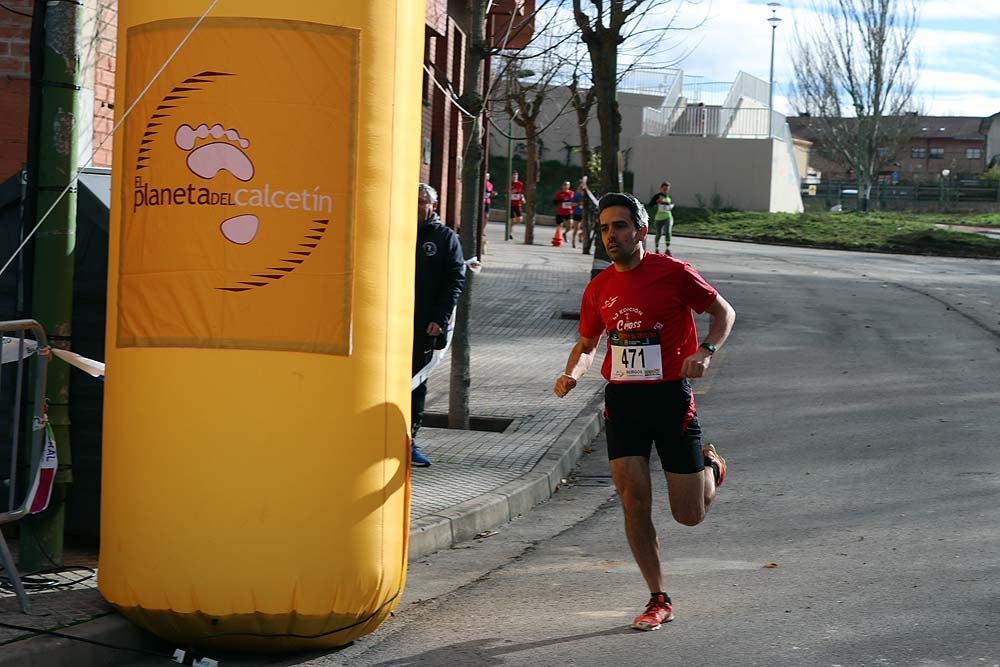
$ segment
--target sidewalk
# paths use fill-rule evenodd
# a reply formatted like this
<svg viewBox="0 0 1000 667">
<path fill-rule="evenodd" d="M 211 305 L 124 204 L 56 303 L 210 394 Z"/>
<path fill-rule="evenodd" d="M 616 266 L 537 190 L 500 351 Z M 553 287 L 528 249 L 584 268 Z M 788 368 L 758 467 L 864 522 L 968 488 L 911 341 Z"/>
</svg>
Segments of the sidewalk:
<svg viewBox="0 0 1000 667">
<path fill-rule="evenodd" d="M 519 240 L 503 242 L 503 223 L 489 223 L 483 271 L 474 278 L 471 335 L 471 364 L 470 413 L 495 429 L 500 420 L 511 420 L 503 431 L 461 431 L 423 426 L 417 437 L 421 448 L 434 464 L 429 468 L 413 468 L 411 480 L 411 520 L 409 556 L 412 560 L 500 526 L 550 497 L 599 430 L 603 382 L 598 372 L 588 373 L 570 395 L 560 400 L 551 393 L 556 377 L 562 372 L 569 349 L 576 340 L 580 298 L 589 277 L 592 258 L 565 243 L 559 248 L 549 245 L 553 227 L 535 227 L 535 246 L 524 246 Z M 149 647 L 150 637 L 110 609 L 97 592 L 92 577 L 72 588 L 30 595 L 33 608 L 48 615 L 21 615 L 15 597 L 0 593 L 0 667 L 43 667 L 112 665 L 127 657 L 123 652 L 73 640 L 28 633 L 1 625 L 8 624 L 61 632 L 117 646 Z M 448 413 L 450 354 L 430 378 L 426 409 L 431 418 Z M 515 239 L 523 240 L 523 225 L 514 229 Z"/>
</svg>

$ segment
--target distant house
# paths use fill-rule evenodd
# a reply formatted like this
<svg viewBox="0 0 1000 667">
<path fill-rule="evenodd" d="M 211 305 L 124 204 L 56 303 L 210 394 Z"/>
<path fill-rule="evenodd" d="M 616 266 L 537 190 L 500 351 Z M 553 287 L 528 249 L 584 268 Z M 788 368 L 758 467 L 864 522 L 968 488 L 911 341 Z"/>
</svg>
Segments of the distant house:
<svg viewBox="0 0 1000 667">
<path fill-rule="evenodd" d="M 986 166 L 989 168 L 1000 166 L 1000 112 L 981 120 L 980 133 L 986 137 Z"/>
<path fill-rule="evenodd" d="M 988 167 L 987 132 L 984 128 L 984 118 L 963 116 L 914 116 L 903 120 L 911 127 L 909 139 L 892 155 L 885 154 L 886 164 L 879 176 L 880 181 L 920 182 L 935 179 L 946 169 L 954 176 L 978 176 Z M 824 180 L 849 180 L 853 177 L 842 163 L 824 147 L 816 128 L 818 120 L 809 116 L 788 117 L 791 134 L 797 140 L 812 143 L 808 157 L 808 171 L 822 173 Z M 997 128 L 993 146 L 1000 144 L 1000 128 Z"/>
</svg>

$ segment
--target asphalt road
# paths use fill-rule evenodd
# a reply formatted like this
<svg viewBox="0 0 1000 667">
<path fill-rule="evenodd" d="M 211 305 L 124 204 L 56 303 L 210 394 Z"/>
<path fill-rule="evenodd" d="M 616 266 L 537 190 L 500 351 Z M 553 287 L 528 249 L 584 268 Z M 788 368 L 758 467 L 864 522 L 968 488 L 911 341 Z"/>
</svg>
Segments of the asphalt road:
<svg viewBox="0 0 1000 667">
<path fill-rule="evenodd" d="M 562 666 L 646 665 L 808 667 L 843 666 L 1000 667 L 1000 262 L 846 253 L 680 239 L 675 252 L 693 263 L 738 309 L 737 329 L 696 390 L 705 433 L 729 460 L 730 474 L 705 525 L 687 529 L 670 520 L 661 477 L 656 490 L 668 586 L 678 619 L 653 633 L 638 633 L 626 627 L 648 597 L 624 539 L 618 502 L 610 487 L 600 437 L 573 481 L 550 501 L 496 534 L 412 563 L 404 604 L 379 631 L 336 653 L 267 664 L 327 666 L 477 665 Z"/>
</svg>

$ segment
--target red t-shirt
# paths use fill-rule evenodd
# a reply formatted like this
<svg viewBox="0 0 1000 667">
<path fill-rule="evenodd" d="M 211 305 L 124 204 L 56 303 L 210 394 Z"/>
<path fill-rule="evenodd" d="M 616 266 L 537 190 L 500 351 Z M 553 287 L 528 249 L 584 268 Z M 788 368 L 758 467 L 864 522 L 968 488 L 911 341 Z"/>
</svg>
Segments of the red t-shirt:
<svg viewBox="0 0 1000 667">
<path fill-rule="evenodd" d="M 660 382 L 680 379 L 683 360 L 695 352 L 699 344 L 693 312 L 702 313 L 713 303 L 718 293 L 688 264 L 667 255 L 646 253 L 638 267 L 630 271 L 620 272 L 612 264 L 588 284 L 582 299 L 579 332 L 585 338 L 595 338 L 608 331 L 607 351 L 602 368 L 602 375 L 610 382 Z"/>
<path fill-rule="evenodd" d="M 572 199 L 574 195 L 573 191 L 568 191 L 560 190 L 555 194 L 554 199 L 557 203 L 557 215 L 572 215 L 573 207 Z"/>
<path fill-rule="evenodd" d="M 522 181 L 510 182 L 510 204 L 513 206 L 521 206 L 523 202 L 523 193 L 524 185 Z"/>
</svg>

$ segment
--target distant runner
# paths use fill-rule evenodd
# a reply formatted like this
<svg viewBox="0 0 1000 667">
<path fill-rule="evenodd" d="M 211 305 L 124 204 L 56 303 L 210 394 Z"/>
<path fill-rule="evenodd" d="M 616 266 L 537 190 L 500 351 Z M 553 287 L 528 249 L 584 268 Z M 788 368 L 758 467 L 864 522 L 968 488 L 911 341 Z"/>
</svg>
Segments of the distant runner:
<svg viewBox="0 0 1000 667">
<path fill-rule="evenodd" d="M 671 599 L 665 590 L 658 539 L 651 515 L 652 498 L 649 459 L 654 443 L 667 479 L 669 504 L 675 521 L 691 527 L 701 523 L 726 475 L 726 463 L 712 444 L 702 445 L 701 431 L 689 378 L 703 377 L 715 352 L 724 344 L 735 320 L 735 310 L 690 265 L 666 255 L 645 252 L 643 243 L 648 230 L 648 214 L 640 202 L 630 194 L 608 193 L 599 202 L 599 230 L 613 264 L 589 282 L 582 299 L 578 340 L 569 355 L 564 372 L 556 381 L 553 393 L 563 398 L 592 365 L 601 336 L 608 333 L 607 351 L 601 372 L 605 379 L 605 422 L 611 473 L 623 507 L 626 534 L 634 557 L 651 594 L 645 610 L 633 620 L 632 629 L 653 631 L 674 618 Z M 692 311 L 710 313 L 710 328 L 700 344 Z"/>
<path fill-rule="evenodd" d="M 581 229 L 583 214 L 583 204 L 584 196 L 583 192 L 585 185 L 582 179 L 574 192 L 573 198 L 571 244 L 575 249 L 577 241 L 583 242 L 583 233 Z"/>
<path fill-rule="evenodd" d="M 484 221 L 488 222 L 491 204 L 491 200 L 494 194 L 495 189 L 490 179 L 490 173 L 486 172 L 485 176 L 483 200 L 484 212 Z"/>
<path fill-rule="evenodd" d="M 521 222 L 523 218 L 524 190 L 524 184 L 520 181 L 518 172 L 514 171 L 511 176 L 512 180 L 509 186 L 510 217 L 511 223 L 511 232 L 515 225 Z M 508 240 L 514 239 L 512 234 L 508 236 Z"/>
<path fill-rule="evenodd" d="M 672 228 L 673 222 L 672 211 L 674 207 L 670 194 L 670 182 L 663 182 L 660 187 L 660 191 L 655 194 L 647 205 L 655 207 L 653 220 L 655 235 L 654 251 L 659 252 L 661 234 L 665 237 L 665 254 L 671 255 L 670 247 L 672 236 Z"/>
<path fill-rule="evenodd" d="M 573 209 L 573 203 L 574 192 L 572 191 L 570 181 L 564 181 L 560 190 L 556 192 L 553 198 L 553 202 L 556 207 L 556 224 L 562 228 L 564 236 L 568 235 Z"/>
</svg>

